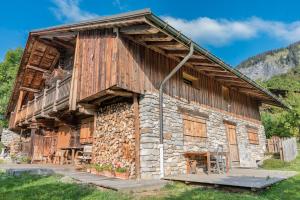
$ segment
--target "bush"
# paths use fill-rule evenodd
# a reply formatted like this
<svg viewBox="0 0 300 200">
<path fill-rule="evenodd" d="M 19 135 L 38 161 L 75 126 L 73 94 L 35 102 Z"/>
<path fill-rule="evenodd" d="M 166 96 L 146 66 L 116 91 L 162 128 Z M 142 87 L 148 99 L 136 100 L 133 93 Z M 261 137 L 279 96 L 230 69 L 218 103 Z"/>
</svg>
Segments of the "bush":
<svg viewBox="0 0 300 200">
<path fill-rule="evenodd" d="M 99 172 L 103 171 L 103 166 L 102 166 L 99 164 L 95 164 L 94 168 L 95 168 L 97 172 Z"/>
<path fill-rule="evenodd" d="M 111 164 L 103 164 L 102 167 L 104 171 L 112 171 L 113 169 L 113 165 Z"/>
<path fill-rule="evenodd" d="M 115 169 L 116 172 L 123 173 L 127 172 L 127 168 L 125 167 L 119 167 Z"/>
</svg>

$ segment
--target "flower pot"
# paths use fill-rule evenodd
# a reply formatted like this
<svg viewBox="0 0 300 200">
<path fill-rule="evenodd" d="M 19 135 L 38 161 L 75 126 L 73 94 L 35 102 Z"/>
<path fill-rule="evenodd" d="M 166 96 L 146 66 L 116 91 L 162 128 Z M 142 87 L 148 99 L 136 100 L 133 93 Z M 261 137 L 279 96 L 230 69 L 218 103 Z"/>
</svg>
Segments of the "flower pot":
<svg viewBox="0 0 300 200">
<path fill-rule="evenodd" d="M 91 170 L 91 174 L 95 174 L 96 176 L 97 172 L 96 169 L 92 168 Z"/>
<path fill-rule="evenodd" d="M 115 176 L 120 179 L 125 179 L 123 180 L 129 179 L 129 172 L 128 171 L 126 172 L 115 172 Z"/>
<path fill-rule="evenodd" d="M 99 176 L 105 176 L 104 172 L 102 171 L 100 171 L 99 174 Z"/>
<path fill-rule="evenodd" d="M 114 177 L 114 175 L 112 171 L 104 170 L 103 173 L 104 176 L 110 177 Z"/>
</svg>

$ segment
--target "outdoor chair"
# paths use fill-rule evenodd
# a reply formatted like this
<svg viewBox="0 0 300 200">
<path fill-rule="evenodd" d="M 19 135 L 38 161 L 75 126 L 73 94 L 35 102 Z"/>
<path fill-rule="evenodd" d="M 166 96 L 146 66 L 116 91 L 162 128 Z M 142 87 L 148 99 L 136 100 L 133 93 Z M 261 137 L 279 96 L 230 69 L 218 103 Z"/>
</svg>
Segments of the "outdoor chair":
<svg viewBox="0 0 300 200">
<path fill-rule="evenodd" d="M 76 159 L 75 160 L 79 162 L 81 165 L 82 163 L 89 164 L 91 162 L 92 156 L 92 146 L 90 145 L 86 145 L 84 146 L 82 151 L 77 151 L 75 157 Z"/>
</svg>

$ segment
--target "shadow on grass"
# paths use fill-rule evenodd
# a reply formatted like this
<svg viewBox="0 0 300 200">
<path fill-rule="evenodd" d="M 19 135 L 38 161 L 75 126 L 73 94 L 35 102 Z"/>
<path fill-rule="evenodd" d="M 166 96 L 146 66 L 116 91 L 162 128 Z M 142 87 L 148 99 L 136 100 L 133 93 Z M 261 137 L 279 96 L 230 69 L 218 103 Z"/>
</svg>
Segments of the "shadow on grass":
<svg viewBox="0 0 300 200">
<path fill-rule="evenodd" d="M 0 199 L 11 200 L 9 199 L 20 200 L 24 199 L 29 200 L 40 200 L 45 199 L 49 200 L 72 199 L 117 199 L 115 200 L 130 199 L 127 197 L 112 191 L 102 191 L 90 186 L 83 185 L 71 183 L 64 183 L 59 181 L 59 177 L 55 176 L 43 176 L 27 175 L 25 174 L 17 177 L 15 176 L 0 175 Z"/>
</svg>

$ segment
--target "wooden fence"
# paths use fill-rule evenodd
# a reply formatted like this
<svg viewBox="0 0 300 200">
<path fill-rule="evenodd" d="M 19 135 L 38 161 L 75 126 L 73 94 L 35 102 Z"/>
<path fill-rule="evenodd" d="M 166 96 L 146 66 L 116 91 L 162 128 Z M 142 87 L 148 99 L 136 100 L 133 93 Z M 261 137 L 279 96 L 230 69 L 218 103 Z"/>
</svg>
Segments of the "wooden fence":
<svg viewBox="0 0 300 200">
<path fill-rule="evenodd" d="M 293 160 L 296 158 L 297 154 L 297 142 L 295 137 L 286 138 L 282 138 L 275 136 L 271 137 L 273 138 L 268 139 L 266 144 L 267 146 L 267 151 L 271 153 L 279 153 L 280 155 L 281 160 L 288 162 Z"/>
</svg>

